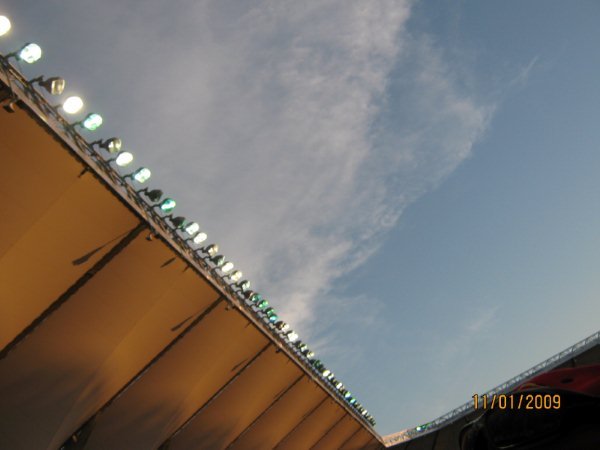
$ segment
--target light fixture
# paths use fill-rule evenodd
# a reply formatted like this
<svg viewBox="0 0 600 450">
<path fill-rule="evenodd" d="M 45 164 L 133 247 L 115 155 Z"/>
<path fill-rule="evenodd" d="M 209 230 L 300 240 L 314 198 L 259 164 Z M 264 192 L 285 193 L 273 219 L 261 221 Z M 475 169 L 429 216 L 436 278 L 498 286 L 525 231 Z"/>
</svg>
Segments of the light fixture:
<svg viewBox="0 0 600 450">
<path fill-rule="evenodd" d="M 9 32 L 11 28 L 11 23 L 9 19 L 6 16 L 0 15 L 0 36 L 2 36 Z"/>
<path fill-rule="evenodd" d="M 253 291 L 249 291 L 245 293 L 245 294 L 248 300 L 253 303 L 258 301 L 262 299 L 262 297 L 260 294 Z"/>
<path fill-rule="evenodd" d="M 195 237 L 191 240 L 196 244 L 199 244 L 207 240 L 208 235 L 204 232 L 201 232 L 194 236 Z"/>
<path fill-rule="evenodd" d="M 91 145 L 97 145 L 106 150 L 110 153 L 117 153 L 121 150 L 122 146 L 122 142 L 120 138 L 114 137 L 103 141 L 99 140 L 92 142 L 91 141 Z"/>
<path fill-rule="evenodd" d="M 116 165 L 120 167 L 125 167 L 129 165 L 134 159 L 134 155 L 129 152 L 125 151 L 120 151 L 115 158 L 108 160 L 108 162 L 115 162 Z M 133 173 L 128 176 L 133 177 Z"/>
<path fill-rule="evenodd" d="M 30 64 L 34 63 L 40 59 L 42 55 L 42 50 L 40 46 L 34 43 L 27 43 L 18 51 L 7 54 L 6 58 L 14 57 L 18 60 L 20 60 Z"/>
<path fill-rule="evenodd" d="M 274 315 L 268 316 L 268 320 L 270 323 L 274 323 L 278 321 L 279 318 L 277 314 L 272 314 Z"/>
<path fill-rule="evenodd" d="M 282 332 L 286 332 L 289 328 L 290 326 L 286 322 L 280 321 L 276 323 L 276 328 Z"/>
<path fill-rule="evenodd" d="M 266 308 L 263 312 L 269 317 L 274 314 L 275 314 L 275 312 L 274 308 L 270 307 L 268 308 Z"/>
<path fill-rule="evenodd" d="M 198 223 L 195 222 L 191 222 L 184 227 L 184 231 L 189 235 L 191 236 L 196 234 L 200 229 L 200 227 Z"/>
<path fill-rule="evenodd" d="M 350 397 L 349 402 L 351 405 L 355 405 L 357 401 L 355 398 L 351 398 Z"/>
<path fill-rule="evenodd" d="M 216 256 L 219 250 L 219 246 L 216 244 L 212 244 L 204 249 L 203 250 L 211 257 Z"/>
<path fill-rule="evenodd" d="M 102 125 L 103 121 L 102 116 L 96 113 L 90 113 L 81 121 L 75 123 L 72 125 L 79 125 L 86 129 L 90 131 L 94 131 L 98 129 Z"/>
<path fill-rule="evenodd" d="M 305 353 L 305 356 L 310 359 L 311 357 L 312 359 L 315 355 L 315 353 L 314 352 L 309 350 L 309 351 Z"/>
<path fill-rule="evenodd" d="M 299 335 L 295 332 L 292 330 L 286 334 L 287 339 L 292 343 L 298 339 Z"/>
<path fill-rule="evenodd" d="M 215 256 L 210 258 L 210 260 L 216 267 L 220 267 L 221 266 L 225 263 L 225 259 L 223 255 L 217 255 Z"/>
<path fill-rule="evenodd" d="M 331 373 L 332 372 L 328 369 L 325 369 L 322 373 L 323 377 L 327 378 Z"/>
<path fill-rule="evenodd" d="M 33 84 L 35 83 L 42 87 L 49 93 L 52 95 L 59 95 L 63 93 L 65 86 L 66 82 L 63 78 L 59 77 L 51 77 L 46 79 L 42 76 L 41 76 L 28 81 Z"/>
<path fill-rule="evenodd" d="M 266 299 L 262 299 L 256 303 L 256 307 L 261 310 L 265 308 L 269 305 L 269 303 Z"/>
<path fill-rule="evenodd" d="M 150 201 L 155 203 L 160 201 L 163 195 L 163 191 L 159 189 L 155 189 L 149 191 L 147 187 L 137 192 L 139 193 L 143 193 Z"/>
<path fill-rule="evenodd" d="M 234 265 L 232 262 L 228 261 L 222 265 L 221 270 L 224 273 L 226 273 L 232 270 L 234 266 Z"/>
<path fill-rule="evenodd" d="M 165 198 L 158 206 L 162 212 L 168 213 L 172 212 L 176 206 L 176 201 L 171 198 Z"/>
<path fill-rule="evenodd" d="M 230 280 L 235 283 L 239 281 L 243 275 L 242 271 L 236 270 L 229 275 Z"/>
<path fill-rule="evenodd" d="M 248 280 L 244 280 L 238 283 L 237 284 L 238 288 L 244 293 L 250 289 L 251 285 L 250 281 Z"/>
<path fill-rule="evenodd" d="M 169 216 L 168 218 L 175 228 L 178 229 L 182 228 L 185 226 L 186 218 L 181 216 L 173 217 Z"/>
<path fill-rule="evenodd" d="M 70 96 L 61 104 L 54 107 L 55 109 L 62 108 L 68 114 L 75 114 L 79 112 L 83 107 L 83 100 L 78 96 Z"/>
<path fill-rule="evenodd" d="M 348 391 L 347 390 L 344 394 L 344 396 L 346 399 L 350 399 L 352 396 L 352 394 Z"/>
<path fill-rule="evenodd" d="M 148 168 L 142 167 L 133 172 L 130 176 L 133 179 L 139 183 L 145 183 L 151 176 L 151 172 Z"/>
</svg>

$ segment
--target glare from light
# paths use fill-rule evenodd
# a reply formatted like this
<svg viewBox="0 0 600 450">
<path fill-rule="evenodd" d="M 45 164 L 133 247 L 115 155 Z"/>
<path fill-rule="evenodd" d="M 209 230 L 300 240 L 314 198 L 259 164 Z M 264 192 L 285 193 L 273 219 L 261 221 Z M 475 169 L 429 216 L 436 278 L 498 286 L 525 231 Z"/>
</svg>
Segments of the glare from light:
<svg viewBox="0 0 600 450">
<path fill-rule="evenodd" d="M 66 99 L 62 105 L 64 111 L 69 114 L 75 114 L 80 111 L 83 107 L 83 102 L 81 98 L 77 96 L 71 96 Z"/>
<path fill-rule="evenodd" d="M 195 244 L 199 244 L 205 241 L 206 241 L 207 237 L 208 237 L 206 233 L 205 232 L 201 232 L 194 236 L 193 241 Z"/>
<path fill-rule="evenodd" d="M 129 152 L 125 151 L 119 153 L 117 157 L 115 159 L 115 163 L 120 167 L 125 167 L 130 164 L 133 160 L 134 159 L 133 155 Z"/>
<path fill-rule="evenodd" d="M 144 183 L 149 179 L 151 178 L 151 173 L 150 169 L 143 167 L 137 170 L 132 174 L 132 178 L 139 183 Z M 158 199 L 163 196 L 161 191 L 158 192 L 160 192 L 160 196 L 158 196 Z M 154 191 L 150 191 L 155 193 L 156 196 L 158 193 Z M 155 201 L 159 201 L 157 200 L 152 200 Z M 128 152 L 123 152 L 126 153 Z"/>
<path fill-rule="evenodd" d="M 42 49 L 37 44 L 33 43 L 27 43 L 18 53 L 18 58 L 23 61 L 29 64 L 34 63 L 40 59 L 42 55 Z"/>
<path fill-rule="evenodd" d="M 237 270 L 233 272 L 232 272 L 229 277 L 230 278 L 232 282 L 236 282 L 240 280 L 242 278 L 243 274 L 241 271 Z"/>
<path fill-rule="evenodd" d="M 221 268 L 222 273 L 226 273 L 232 270 L 234 266 L 234 265 L 232 262 L 228 261 L 229 262 L 225 262 Z"/>
<path fill-rule="evenodd" d="M 176 206 L 176 201 L 171 198 L 167 198 L 160 204 L 160 208 L 163 212 L 168 213 L 172 212 Z"/>
<path fill-rule="evenodd" d="M 96 130 L 102 125 L 103 121 L 102 116 L 96 113 L 91 113 L 81 122 L 82 126 L 86 129 L 90 131 L 94 131 Z"/>
<path fill-rule="evenodd" d="M 9 32 L 11 28 L 11 23 L 9 19 L 6 16 L 0 15 L 0 36 L 2 36 Z"/>
<path fill-rule="evenodd" d="M 201 229 L 200 228 L 199 224 L 195 222 L 191 222 L 185 226 L 184 231 L 189 235 L 193 235 L 199 231 Z"/>
</svg>

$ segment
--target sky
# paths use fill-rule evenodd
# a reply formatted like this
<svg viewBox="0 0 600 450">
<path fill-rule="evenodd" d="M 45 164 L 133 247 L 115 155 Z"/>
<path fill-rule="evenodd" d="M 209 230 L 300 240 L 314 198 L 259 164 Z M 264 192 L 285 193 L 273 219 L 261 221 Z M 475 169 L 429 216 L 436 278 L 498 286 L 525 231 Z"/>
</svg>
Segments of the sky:
<svg viewBox="0 0 600 450">
<path fill-rule="evenodd" d="M 81 94 L 88 108 L 105 116 L 103 128 L 88 138 L 119 136 L 138 162 L 152 169 L 151 184 L 178 200 L 177 213 L 196 221 L 232 260 L 377 420 L 377 431 L 384 435 L 434 419 L 595 332 L 600 328 L 600 150 L 600 52 L 600 2 L 537 0 L 517 2 L 370 0 L 243 1 L 159 0 L 0 0 L 0 13 L 11 17 L 13 30 L 0 40 L 0 51 L 7 53 L 32 40 L 44 49 L 43 61 L 21 69 L 28 77 L 62 75 L 67 81 L 66 94 Z"/>
</svg>

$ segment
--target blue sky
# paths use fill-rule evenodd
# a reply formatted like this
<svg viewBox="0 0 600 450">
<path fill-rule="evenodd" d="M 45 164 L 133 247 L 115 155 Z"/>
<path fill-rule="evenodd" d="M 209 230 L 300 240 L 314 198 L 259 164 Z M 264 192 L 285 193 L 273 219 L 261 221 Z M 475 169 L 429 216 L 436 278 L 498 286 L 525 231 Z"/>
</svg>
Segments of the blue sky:
<svg viewBox="0 0 600 450">
<path fill-rule="evenodd" d="M 362 1 L 147 1 L 3 0 L 0 11 L 13 19 L 13 31 L 0 42 L 4 53 L 31 39 L 44 48 L 44 61 L 22 70 L 29 76 L 62 74 L 67 80 L 67 93 L 79 93 L 90 107 L 106 116 L 101 136 L 120 135 L 139 162 L 153 169 L 153 184 L 178 199 L 180 213 L 195 220 L 252 281 L 378 420 L 377 430 L 383 435 L 433 419 L 599 329 L 600 255 L 600 151 L 600 58 L 598 53 L 600 6 L 597 2 Z"/>
</svg>

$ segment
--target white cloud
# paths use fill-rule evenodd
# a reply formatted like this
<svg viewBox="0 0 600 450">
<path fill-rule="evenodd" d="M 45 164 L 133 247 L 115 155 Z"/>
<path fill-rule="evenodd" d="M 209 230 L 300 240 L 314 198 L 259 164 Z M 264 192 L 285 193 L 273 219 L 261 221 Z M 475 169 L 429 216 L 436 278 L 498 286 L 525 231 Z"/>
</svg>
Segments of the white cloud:
<svg viewBox="0 0 600 450">
<path fill-rule="evenodd" d="M 425 35 L 407 31 L 411 1 L 388 0 L 251 1 L 247 2 L 181 0 L 165 9 L 163 1 L 145 2 L 143 9 L 116 1 L 96 2 L 88 0 L 73 5 L 63 13 L 94 16 L 82 25 L 62 19 L 67 26 L 88 26 L 98 36 L 101 52 L 84 43 L 70 57 L 86 67 L 94 61 L 103 70 L 96 87 L 99 93 L 115 92 L 122 97 L 107 103 L 124 128 L 122 135 L 154 172 L 154 183 L 177 198 L 179 213 L 199 221 L 221 248 L 301 333 L 315 334 L 312 320 L 318 310 L 326 322 L 338 313 L 338 300 L 329 292 L 336 279 L 364 263 L 382 242 L 386 232 L 396 224 L 404 207 L 438 184 L 471 154 L 472 146 L 484 131 L 492 111 L 462 86 L 450 64 Z M 349 303 L 347 315 L 357 311 L 359 302 Z"/>
</svg>

